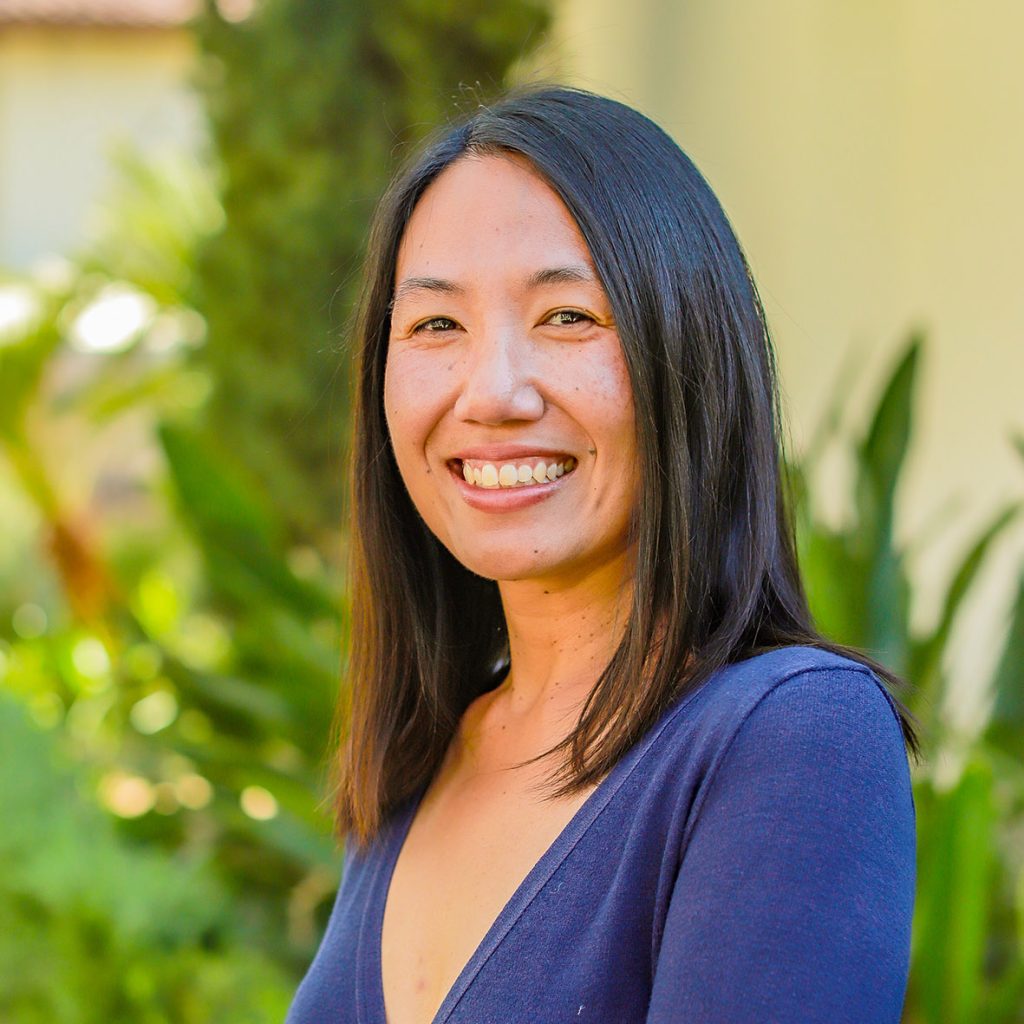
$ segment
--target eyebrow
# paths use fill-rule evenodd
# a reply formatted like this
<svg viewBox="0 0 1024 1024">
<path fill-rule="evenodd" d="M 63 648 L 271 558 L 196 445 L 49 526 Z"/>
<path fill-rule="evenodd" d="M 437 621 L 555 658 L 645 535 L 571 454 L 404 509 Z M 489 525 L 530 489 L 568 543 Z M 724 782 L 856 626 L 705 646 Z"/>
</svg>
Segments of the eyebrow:
<svg viewBox="0 0 1024 1024">
<path fill-rule="evenodd" d="M 598 283 L 593 271 L 583 263 L 539 269 L 526 280 L 527 289 L 562 283 Z M 390 304 L 391 308 L 401 298 L 413 292 L 422 290 L 450 295 L 464 295 L 465 289 L 454 281 L 431 277 L 409 277 L 399 283 Z"/>
<path fill-rule="evenodd" d="M 465 290 L 454 282 L 432 277 L 411 277 L 401 281 L 395 290 L 389 306 L 393 307 L 398 300 L 408 294 L 422 290 L 446 294 L 462 294 Z"/>
<path fill-rule="evenodd" d="M 570 265 L 543 269 L 533 273 L 527 281 L 527 287 L 537 287 L 547 285 L 565 283 L 597 283 L 597 279 L 590 268 L 581 264 Z"/>
</svg>

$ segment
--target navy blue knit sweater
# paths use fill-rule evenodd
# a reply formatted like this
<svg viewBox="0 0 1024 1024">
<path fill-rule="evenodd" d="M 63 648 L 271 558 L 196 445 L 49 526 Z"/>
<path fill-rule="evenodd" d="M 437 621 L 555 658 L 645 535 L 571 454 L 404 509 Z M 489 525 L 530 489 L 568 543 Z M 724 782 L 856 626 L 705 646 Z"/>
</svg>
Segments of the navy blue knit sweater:
<svg viewBox="0 0 1024 1024">
<path fill-rule="evenodd" d="M 894 706 L 875 674 L 857 662 L 802 645 L 752 657 L 715 673 L 698 691 L 676 702 L 602 781 L 516 890 L 447 994 L 433 1024 L 845 1024 L 896 1024 L 900 1019 L 907 978 L 915 880 L 915 815 L 908 762 Z M 390 877 L 419 801 L 413 800 L 395 814 L 368 850 L 346 854 L 341 885 L 323 943 L 291 1006 L 287 1024 L 385 1024 L 380 959 L 381 927 Z"/>
</svg>

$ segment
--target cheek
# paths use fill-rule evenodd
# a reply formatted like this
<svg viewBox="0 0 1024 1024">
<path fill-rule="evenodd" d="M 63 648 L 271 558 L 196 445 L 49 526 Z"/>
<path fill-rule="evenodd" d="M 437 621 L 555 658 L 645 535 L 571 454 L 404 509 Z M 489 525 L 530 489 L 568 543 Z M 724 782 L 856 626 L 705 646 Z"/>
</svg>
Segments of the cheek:
<svg viewBox="0 0 1024 1024">
<path fill-rule="evenodd" d="M 610 420 L 620 439 L 620 446 L 624 455 L 631 459 L 635 457 L 635 408 L 632 384 L 622 351 L 620 346 L 609 361 L 604 376 L 607 392 L 611 400 Z"/>
<path fill-rule="evenodd" d="M 631 460 L 635 454 L 635 413 L 632 385 L 622 352 L 616 340 L 615 345 L 600 353 L 599 357 L 589 359 L 578 367 L 579 373 L 574 389 L 581 411 L 592 430 L 593 439 L 609 461 Z"/>
<path fill-rule="evenodd" d="M 619 431 L 628 434 L 630 448 L 634 447 L 635 435 L 635 408 L 631 381 L 625 364 L 620 357 L 609 373 L 609 393 L 612 397 L 612 407 L 614 411 L 614 421 Z"/>
<path fill-rule="evenodd" d="M 401 421 L 401 413 L 405 405 L 401 398 L 400 380 L 397 381 L 390 356 L 385 368 L 383 397 L 386 421 L 392 444 L 396 448 L 401 447 L 401 439 L 404 433 Z"/>
<path fill-rule="evenodd" d="M 412 450 L 421 449 L 438 415 L 439 400 L 437 395 L 438 383 L 436 376 L 427 373 L 405 354 L 394 355 L 390 353 L 385 367 L 384 396 L 385 415 L 393 446 L 400 460 Z"/>
<path fill-rule="evenodd" d="M 602 358 L 589 363 L 586 390 L 578 392 L 588 404 L 587 417 L 598 458 L 594 497 L 596 515 L 610 528 L 613 523 L 616 530 L 628 528 L 636 513 L 641 487 L 639 460 L 636 436 L 636 418 L 632 384 L 621 348 L 616 347 L 601 354 Z"/>
</svg>

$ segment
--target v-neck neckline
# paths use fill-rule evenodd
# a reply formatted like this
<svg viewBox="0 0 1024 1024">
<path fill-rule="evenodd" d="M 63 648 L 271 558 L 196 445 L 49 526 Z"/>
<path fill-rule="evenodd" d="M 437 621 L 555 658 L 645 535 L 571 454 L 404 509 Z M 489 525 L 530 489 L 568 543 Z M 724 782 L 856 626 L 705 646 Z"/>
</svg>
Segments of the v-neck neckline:
<svg viewBox="0 0 1024 1024">
<path fill-rule="evenodd" d="M 454 981 L 432 1019 L 430 1024 L 446 1024 L 477 975 L 525 911 L 604 809 L 666 726 L 691 700 L 705 689 L 706 683 L 672 704 L 638 742 L 621 758 L 588 796 L 511 895 Z M 372 987 L 357 1000 L 360 1012 L 359 1024 L 386 1024 L 382 961 L 382 940 L 384 917 L 391 883 L 398 859 L 427 788 L 427 784 L 409 798 L 405 807 L 397 812 L 385 841 L 384 856 L 374 884 L 374 895 L 369 901 L 359 943 L 359 980 Z"/>
</svg>

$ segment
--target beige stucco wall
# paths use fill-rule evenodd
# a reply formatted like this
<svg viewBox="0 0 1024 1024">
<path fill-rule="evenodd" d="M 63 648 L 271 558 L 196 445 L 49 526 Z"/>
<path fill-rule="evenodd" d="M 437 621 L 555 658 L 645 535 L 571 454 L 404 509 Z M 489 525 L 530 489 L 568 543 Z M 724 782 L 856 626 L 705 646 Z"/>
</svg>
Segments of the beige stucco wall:
<svg viewBox="0 0 1024 1024">
<path fill-rule="evenodd" d="M 1006 441 L 1011 429 L 1024 434 L 1024 285 L 1021 276 L 1024 224 L 1024 99 L 1024 6 L 1013 0 L 890 0 L 886 3 L 823 4 L 807 0 L 716 0 L 711 4 L 662 0 L 561 0 L 554 49 L 539 69 L 631 102 L 660 122 L 695 160 L 722 200 L 752 261 L 775 336 L 796 447 L 804 445 L 851 348 L 861 371 L 849 385 L 855 415 L 863 412 L 911 327 L 928 331 L 916 441 L 898 511 L 899 538 L 916 538 L 945 502 L 956 502 L 954 518 L 911 564 L 918 591 L 913 617 L 919 625 L 931 619 L 957 553 L 1002 500 L 1024 495 L 1024 464 Z M 976 694 L 988 669 L 1010 591 L 1019 573 L 1024 542 L 1020 528 L 1004 544 L 960 636 L 955 657 L 960 685 Z M 827 515 L 838 519 L 844 466 L 836 460 L 821 496 Z"/>
<path fill-rule="evenodd" d="M 24 268 L 51 254 L 68 252 L 81 242 L 92 203 L 103 196 L 111 181 L 110 153 L 122 142 L 150 154 L 188 151 L 198 145 L 202 134 L 198 106 L 186 86 L 195 47 L 185 31 L 56 29 L 7 26 L 0 28 L 0 268 Z"/>
</svg>

